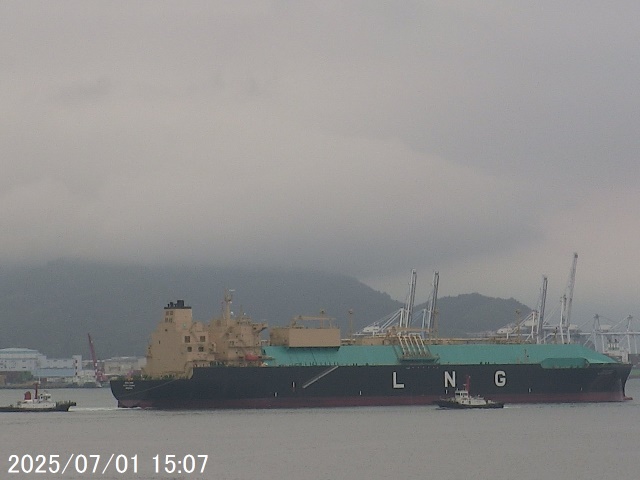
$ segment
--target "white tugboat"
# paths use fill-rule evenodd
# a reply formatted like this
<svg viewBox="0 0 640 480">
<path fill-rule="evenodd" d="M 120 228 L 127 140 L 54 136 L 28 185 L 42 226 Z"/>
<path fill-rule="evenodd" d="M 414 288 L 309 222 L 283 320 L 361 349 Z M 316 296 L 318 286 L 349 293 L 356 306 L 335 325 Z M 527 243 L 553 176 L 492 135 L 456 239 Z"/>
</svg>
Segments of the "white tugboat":
<svg viewBox="0 0 640 480">
<path fill-rule="evenodd" d="M 2 406 L 0 408 L 0 412 L 52 412 L 56 411 L 61 412 L 67 412 L 71 406 L 76 406 L 76 402 L 68 401 L 57 402 L 52 400 L 52 395 L 45 391 L 38 392 L 38 386 L 36 383 L 35 390 L 35 395 L 32 396 L 31 391 L 25 392 L 23 400 L 19 400 L 16 405 Z"/>
<path fill-rule="evenodd" d="M 504 403 L 485 399 L 484 397 L 470 395 L 470 377 L 467 375 L 464 387 L 463 389 L 456 389 L 453 397 L 443 398 L 435 402 L 439 407 L 449 409 L 489 409 L 502 408 L 504 407 Z"/>
</svg>

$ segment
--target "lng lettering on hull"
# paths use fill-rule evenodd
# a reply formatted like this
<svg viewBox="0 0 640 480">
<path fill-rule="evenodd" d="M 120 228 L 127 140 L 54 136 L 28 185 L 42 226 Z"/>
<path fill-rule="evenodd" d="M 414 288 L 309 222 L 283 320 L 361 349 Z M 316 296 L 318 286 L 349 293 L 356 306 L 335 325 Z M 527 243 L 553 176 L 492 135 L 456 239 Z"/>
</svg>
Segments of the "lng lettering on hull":
<svg viewBox="0 0 640 480">
<path fill-rule="evenodd" d="M 456 371 L 444 371 L 444 385 L 445 389 L 450 388 L 456 388 Z M 496 387 L 504 387 L 506 384 L 506 373 L 502 370 L 497 370 L 494 375 L 494 381 Z M 394 388 L 404 388 L 404 383 L 398 383 L 397 378 L 397 373 L 395 370 L 392 375 L 393 375 L 393 379 L 392 383 Z"/>
</svg>

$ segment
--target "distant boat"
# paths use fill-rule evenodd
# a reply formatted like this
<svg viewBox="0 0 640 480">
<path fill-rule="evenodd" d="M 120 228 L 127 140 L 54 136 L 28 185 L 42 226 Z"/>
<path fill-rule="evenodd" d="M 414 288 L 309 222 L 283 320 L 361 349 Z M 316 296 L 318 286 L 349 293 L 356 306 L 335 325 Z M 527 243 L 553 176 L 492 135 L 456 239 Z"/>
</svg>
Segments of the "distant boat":
<svg viewBox="0 0 640 480">
<path fill-rule="evenodd" d="M 455 409 L 488 409 L 503 408 L 505 403 L 488 400 L 481 396 L 474 396 L 470 395 L 470 377 L 467 376 L 464 388 L 455 390 L 453 397 L 443 398 L 435 402 L 440 408 Z"/>
<path fill-rule="evenodd" d="M 70 401 L 53 401 L 51 395 L 47 391 L 38 392 L 38 388 L 36 383 L 35 391 L 35 395 L 32 396 L 31 391 L 25 392 L 23 400 L 19 400 L 16 405 L 0 406 L 0 412 L 67 412 L 71 406 L 76 406 L 76 402 Z"/>
</svg>

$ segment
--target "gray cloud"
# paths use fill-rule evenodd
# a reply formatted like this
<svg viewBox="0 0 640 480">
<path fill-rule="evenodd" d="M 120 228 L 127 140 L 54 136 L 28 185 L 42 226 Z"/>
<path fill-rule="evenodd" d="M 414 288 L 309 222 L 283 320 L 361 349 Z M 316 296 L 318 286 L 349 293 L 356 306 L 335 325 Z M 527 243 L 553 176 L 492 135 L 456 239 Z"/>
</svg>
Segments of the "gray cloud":
<svg viewBox="0 0 640 480">
<path fill-rule="evenodd" d="M 640 231 L 637 151 L 640 59 L 636 3 L 617 2 L 615 7 L 569 3 L 406 2 L 390 5 L 385 2 L 193 2 L 63 2 L 3 3 L 0 7 L 0 79 L 2 175 L 0 179 L 1 262 L 41 262 L 64 256 L 123 261 L 270 265 L 320 268 L 355 275 L 377 288 L 402 297 L 410 268 L 419 268 L 425 292 L 433 269 L 441 270 L 443 295 L 473 291 L 535 303 L 540 275 L 547 273 L 560 296 L 574 251 L 580 252 L 575 311 L 582 315 L 635 313 L 638 284 L 634 267 L 640 260 L 634 241 Z"/>
</svg>

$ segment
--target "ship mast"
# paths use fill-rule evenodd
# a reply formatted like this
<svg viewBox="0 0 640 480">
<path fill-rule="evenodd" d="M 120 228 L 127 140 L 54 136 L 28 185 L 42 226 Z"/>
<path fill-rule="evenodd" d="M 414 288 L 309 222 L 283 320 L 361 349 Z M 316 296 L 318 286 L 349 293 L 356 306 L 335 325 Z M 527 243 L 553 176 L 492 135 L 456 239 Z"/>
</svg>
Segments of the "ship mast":
<svg viewBox="0 0 640 480">
<path fill-rule="evenodd" d="M 227 321 L 228 322 L 230 320 L 231 316 L 231 307 L 233 296 L 233 294 L 234 290 L 226 289 L 225 288 L 224 297 L 223 316 L 223 320 Z"/>
</svg>

